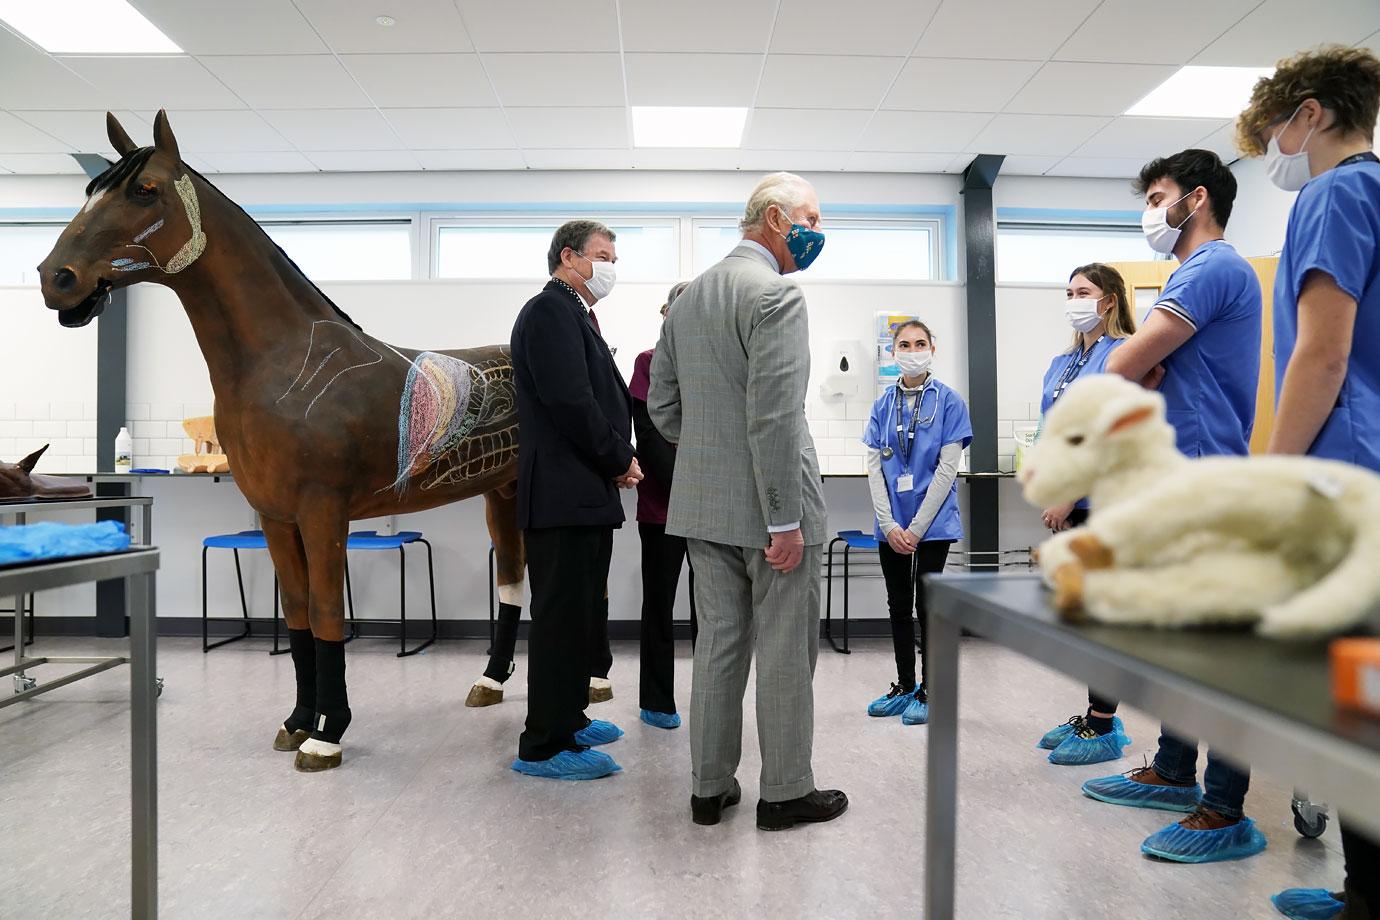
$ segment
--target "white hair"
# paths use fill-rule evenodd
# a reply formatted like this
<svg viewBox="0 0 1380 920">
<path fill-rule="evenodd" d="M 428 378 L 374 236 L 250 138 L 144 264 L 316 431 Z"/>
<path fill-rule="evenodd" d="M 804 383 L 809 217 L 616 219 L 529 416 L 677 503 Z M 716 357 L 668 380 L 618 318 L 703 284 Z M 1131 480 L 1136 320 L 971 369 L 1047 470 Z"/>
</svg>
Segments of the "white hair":
<svg viewBox="0 0 1380 920">
<path fill-rule="evenodd" d="M 813 188 L 809 182 L 797 175 L 784 171 L 770 174 L 764 177 L 753 190 L 747 202 L 744 214 L 739 223 L 739 228 L 745 231 L 757 228 L 764 223 L 768 209 L 773 205 L 779 206 L 789 216 L 792 211 L 804 203 Z"/>
</svg>

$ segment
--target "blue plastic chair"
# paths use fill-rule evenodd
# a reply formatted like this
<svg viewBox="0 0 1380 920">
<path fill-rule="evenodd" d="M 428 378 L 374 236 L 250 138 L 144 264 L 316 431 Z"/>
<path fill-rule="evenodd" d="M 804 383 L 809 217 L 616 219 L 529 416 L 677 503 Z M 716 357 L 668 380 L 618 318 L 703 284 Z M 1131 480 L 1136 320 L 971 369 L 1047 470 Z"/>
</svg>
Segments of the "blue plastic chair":
<svg viewBox="0 0 1380 920">
<path fill-rule="evenodd" d="M 217 647 L 249 637 L 251 633 L 251 624 L 243 582 L 239 551 L 244 550 L 267 550 L 267 543 L 262 530 L 247 530 L 232 534 L 223 534 L 206 537 L 203 541 L 202 564 L 202 626 L 203 654 Z M 233 553 L 242 614 L 240 618 L 228 617 L 208 617 L 207 557 L 209 549 L 230 549 Z M 209 639 L 208 624 L 212 622 L 242 622 L 242 630 L 239 634 L 211 643 Z M 275 648 L 277 637 L 278 607 L 278 585 L 275 571 L 273 592 Z"/>
<path fill-rule="evenodd" d="M 826 573 L 826 614 L 824 632 L 826 640 L 835 651 L 844 654 L 852 654 L 849 645 L 849 559 L 851 550 L 877 551 L 879 542 L 870 534 L 857 530 L 839 531 L 837 536 L 830 542 L 828 548 Z M 839 544 L 843 544 L 843 645 L 840 649 L 833 636 L 832 623 L 832 585 L 835 547 Z"/>
<path fill-rule="evenodd" d="M 349 534 L 346 550 L 366 551 L 395 550 L 399 553 L 400 575 L 400 614 L 399 618 L 400 650 L 396 657 L 405 657 L 416 654 L 435 642 L 439 636 L 435 595 L 433 553 L 431 544 L 426 540 L 421 532 L 404 531 L 391 535 L 381 535 L 374 531 L 360 531 Z M 431 608 L 431 634 L 425 641 L 411 649 L 407 649 L 406 608 L 406 579 L 405 562 L 406 546 L 418 543 L 426 546 Z M 345 567 L 346 595 L 351 622 L 352 637 L 358 635 L 354 613 L 348 560 Z M 391 622 L 391 620 L 364 620 L 363 622 Z"/>
</svg>

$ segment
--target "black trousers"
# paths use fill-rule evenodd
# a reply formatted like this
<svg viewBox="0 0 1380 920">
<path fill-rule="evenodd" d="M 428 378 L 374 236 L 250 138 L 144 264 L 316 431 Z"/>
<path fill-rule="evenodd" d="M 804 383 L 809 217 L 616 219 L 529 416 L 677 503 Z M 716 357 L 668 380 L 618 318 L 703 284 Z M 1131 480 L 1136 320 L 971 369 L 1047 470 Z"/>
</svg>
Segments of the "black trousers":
<svg viewBox="0 0 1380 920">
<path fill-rule="evenodd" d="M 1088 695 L 1089 708 L 1093 711 L 1113 714 L 1117 712 L 1119 701 L 1114 700 L 1100 696 L 1089 688 Z M 1068 521 L 1073 527 L 1081 526 L 1087 522 L 1090 512 L 1086 509 L 1075 508 L 1069 515 Z"/>
<path fill-rule="evenodd" d="M 528 576 L 531 588 L 531 630 L 529 635 L 528 704 L 527 724 L 519 739 L 519 758 L 530 761 L 550 759 L 562 750 L 577 749 L 573 735 L 587 724 L 588 687 L 595 651 L 605 630 L 600 627 L 601 612 L 605 610 L 605 591 L 612 552 L 613 528 L 608 526 L 537 528 L 525 531 Z"/>
<path fill-rule="evenodd" d="M 663 524 L 639 523 L 638 527 L 641 544 L 642 583 L 643 593 L 641 620 L 639 708 L 661 713 L 674 713 L 678 712 L 674 696 L 674 658 L 675 650 L 673 632 L 674 607 L 682 565 L 686 558 L 686 542 L 684 538 L 667 534 Z M 693 592 L 690 598 L 692 633 L 697 621 Z"/>
<path fill-rule="evenodd" d="M 927 644 L 925 591 L 918 575 L 942 572 L 953 541 L 924 541 L 919 544 L 914 554 L 906 555 L 895 552 L 884 540 L 879 543 L 879 558 L 884 578 L 899 682 L 904 686 L 914 686 L 916 679 L 915 621 L 912 617 L 912 610 L 919 621 L 921 677 L 920 683 L 924 684 Z"/>
<path fill-rule="evenodd" d="M 1347 825 L 1344 814 L 1341 818 L 1340 829 L 1346 870 L 1345 891 L 1346 907 L 1339 916 L 1339 920 L 1380 920 L 1380 844 L 1365 834 Z"/>
</svg>

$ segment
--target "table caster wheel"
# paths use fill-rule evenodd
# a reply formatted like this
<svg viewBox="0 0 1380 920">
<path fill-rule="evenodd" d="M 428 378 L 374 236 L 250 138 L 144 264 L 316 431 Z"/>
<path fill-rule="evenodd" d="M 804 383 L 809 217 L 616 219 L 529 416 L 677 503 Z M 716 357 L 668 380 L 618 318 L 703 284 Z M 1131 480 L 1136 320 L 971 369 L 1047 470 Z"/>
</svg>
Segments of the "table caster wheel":
<svg viewBox="0 0 1380 920">
<path fill-rule="evenodd" d="M 1296 831 L 1302 836 L 1309 839 L 1315 839 L 1319 837 L 1325 832 L 1329 819 L 1329 814 L 1325 806 L 1321 806 L 1311 803 L 1301 803 L 1297 801 L 1292 803 L 1293 821 Z"/>
<path fill-rule="evenodd" d="M 36 688 L 37 684 L 36 678 L 18 675 L 14 675 L 14 693 L 19 694 Z"/>
<path fill-rule="evenodd" d="M 156 688 L 155 693 L 156 697 L 160 697 L 163 693 L 165 685 L 165 679 L 160 677 L 156 678 Z"/>
</svg>

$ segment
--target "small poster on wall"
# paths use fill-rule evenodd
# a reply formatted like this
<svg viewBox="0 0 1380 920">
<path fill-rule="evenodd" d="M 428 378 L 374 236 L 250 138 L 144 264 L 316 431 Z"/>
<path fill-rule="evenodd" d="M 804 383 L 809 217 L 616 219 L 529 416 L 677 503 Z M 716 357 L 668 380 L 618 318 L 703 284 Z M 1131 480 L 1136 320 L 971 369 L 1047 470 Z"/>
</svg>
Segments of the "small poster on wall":
<svg viewBox="0 0 1380 920">
<path fill-rule="evenodd" d="M 876 343 L 877 395 L 882 394 L 889 387 L 895 384 L 901 375 L 892 351 L 893 338 L 897 330 L 902 324 L 917 319 L 917 315 L 886 311 L 876 313 Z"/>
</svg>

